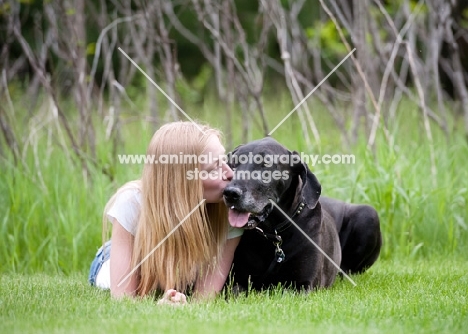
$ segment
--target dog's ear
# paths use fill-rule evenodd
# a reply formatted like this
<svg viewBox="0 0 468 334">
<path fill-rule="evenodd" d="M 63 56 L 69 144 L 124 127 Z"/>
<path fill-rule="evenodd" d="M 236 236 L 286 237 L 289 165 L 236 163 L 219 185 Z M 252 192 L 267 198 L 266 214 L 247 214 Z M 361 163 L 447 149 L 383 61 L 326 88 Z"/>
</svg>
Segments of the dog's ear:
<svg viewBox="0 0 468 334">
<path fill-rule="evenodd" d="M 321 193 L 321 185 L 315 175 L 311 172 L 306 163 L 300 160 L 299 154 L 294 150 L 291 154 L 291 161 L 295 161 L 292 167 L 293 171 L 297 173 L 301 179 L 302 183 L 301 196 L 301 201 L 306 204 L 309 209 L 313 209 L 317 204 L 319 200 Z"/>
</svg>

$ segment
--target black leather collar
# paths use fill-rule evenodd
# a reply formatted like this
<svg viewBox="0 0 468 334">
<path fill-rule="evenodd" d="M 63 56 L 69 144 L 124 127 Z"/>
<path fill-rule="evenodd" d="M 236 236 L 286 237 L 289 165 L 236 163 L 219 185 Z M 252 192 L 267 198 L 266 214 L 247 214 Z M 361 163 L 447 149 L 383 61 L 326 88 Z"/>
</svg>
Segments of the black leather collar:
<svg viewBox="0 0 468 334">
<path fill-rule="evenodd" d="M 291 223 L 288 217 L 287 219 L 286 217 L 285 220 L 279 224 L 275 224 L 275 227 L 272 232 L 276 234 L 284 231 L 291 226 Z M 305 206 L 305 202 L 300 202 L 296 207 L 293 212 L 292 216 L 290 217 L 292 219 L 296 216 L 300 214 Z M 256 230 L 260 233 L 264 235 L 268 235 L 270 231 L 265 232 L 265 227 L 269 230 L 271 230 L 271 228 L 266 227 L 268 226 L 261 226 L 265 224 L 261 222 L 260 227 L 256 227 Z M 268 236 L 267 239 L 269 239 Z"/>
</svg>

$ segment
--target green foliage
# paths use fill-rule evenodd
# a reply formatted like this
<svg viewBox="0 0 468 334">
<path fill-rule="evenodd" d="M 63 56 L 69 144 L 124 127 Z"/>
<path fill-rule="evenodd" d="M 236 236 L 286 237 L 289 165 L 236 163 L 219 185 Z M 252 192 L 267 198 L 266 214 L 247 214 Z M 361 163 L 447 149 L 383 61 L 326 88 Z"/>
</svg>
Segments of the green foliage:
<svg viewBox="0 0 468 334">
<path fill-rule="evenodd" d="M 323 51 L 326 56 L 346 54 L 347 52 L 346 48 L 340 38 L 339 33 L 335 25 L 332 20 L 325 21 L 327 22 L 316 21 L 313 27 L 306 28 L 306 35 L 309 39 L 310 44 L 315 47 L 320 47 Z M 347 37 L 350 35 L 344 31 L 344 36 Z"/>
<path fill-rule="evenodd" d="M 95 54 L 96 48 L 96 43 L 88 43 L 86 47 L 86 54 L 87 56 L 91 56 Z"/>
<path fill-rule="evenodd" d="M 196 104 L 202 102 L 203 98 L 203 93 L 207 90 L 210 80 L 212 77 L 213 71 L 211 67 L 207 65 L 203 65 L 199 72 L 190 82 L 183 77 L 179 76 L 176 81 L 176 90 L 183 101 L 185 101 L 189 104 Z"/>
<path fill-rule="evenodd" d="M 419 16 L 425 17 L 428 13 L 429 9 L 426 3 L 416 0 L 410 0 L 409 2 L 406 0 L 395 0 L 397 1 L 386 2 L 384 6 L 388 13 L 391 15 L 395 14 L 401 6 L 405 6 L 408 2 L 409 4 L 409 8 L 410 12 Z"/>
<path fill-rule="evenodd" d="M 464 8 L 466 9 L 463 9 L 461 14 L 460 17 L 460 26 L 464 29 L 468 29 L 468 8 Z"/>
<path fill-rule="evenodd" d="M 10 3 L 6 2 L 1 4 L 0 5 L 0 17 L 3 16 L 9 15 L 11 12 L 11 7 Z"/>
</svg>

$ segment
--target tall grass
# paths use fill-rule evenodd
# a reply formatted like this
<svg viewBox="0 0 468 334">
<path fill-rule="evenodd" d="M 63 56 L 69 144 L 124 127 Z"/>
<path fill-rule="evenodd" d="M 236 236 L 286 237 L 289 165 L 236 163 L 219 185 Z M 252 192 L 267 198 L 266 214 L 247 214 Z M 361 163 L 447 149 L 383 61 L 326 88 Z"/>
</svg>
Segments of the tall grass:
<svg viewBox="0 0 468 334">
<path fill-rule="evenodd" d="M 437 255 L 458 257 L 468 252 L 467 222 L 468 147 L 461 134 L 454 129 L 448 141 L 438 129 L 433 128 L 436 176 L 431 173 L 430 146 L 421 125 L 416 106 L 409 104 L 401 108 L 396 122 L 388 127 L 394 141 L 389 142 L 381 130 L 378 135 L 375 150 L 367 150 L 365 137 L 361 137 L 356 145 L 348 148 L 341 143 L 341 136 L 323 107 L 312 101 L 315 119 L 321 135 L 321 144 L 307 145 L 301 132 L 297 115 L 292 115 L 272 136 L 289 148 L 311 154 L 354 154 L 357 162 L 352 165 L 324 165 L 310 166 L 322 184 L 323 194 L 349 201 L 373 204 L 380 214 L 384 243 L 381 256 L 385 259 L 403 257 L 424 258 Z M 24 147 L 23 154 L 25 164 L 15 165 L 4 147 L 5 159 L 0 160 L 0 256 L 0 272 L 30 273 L 34 272 L 67 273 L 86 270 L 101 240 L 101 220 L 102 210 L 108 198 L 124 182 L 139 177 L 142 166 L 116 164 L 109 141 L 105 137 L 105 129 L 96 118 L 98 167 L 90 167 L 90 174 L 86 175 L 69 149 L 63 147 L 62 134 L 58 131 L 50 111 L 45 107 L 40 118 L 27 120 L 26 110 L 16 110 L 15 128 L 21 137 L 30 139 Z M 124 154 L 143 154 L 155 128 L 141 117 L 130 123 L 124 123 L 122 130 L 124 142 L 117 152 Z M 218 111 L 224 107 L 214 102 L 185 108 L 193 117 L 225 130 L 225 115 Z M 293 108 L 285 99 L 267 101 L 266 109 L 270 128 L 274 127 Z M 240 110 L 233 117 L 234 145 L 241 144 Z M 262 137 L 258 122 L 253 122 L 251 140 Z M 112 182 L 102 171 L 103 166 L 112 171 L 115 178 Z"/>
</svg>

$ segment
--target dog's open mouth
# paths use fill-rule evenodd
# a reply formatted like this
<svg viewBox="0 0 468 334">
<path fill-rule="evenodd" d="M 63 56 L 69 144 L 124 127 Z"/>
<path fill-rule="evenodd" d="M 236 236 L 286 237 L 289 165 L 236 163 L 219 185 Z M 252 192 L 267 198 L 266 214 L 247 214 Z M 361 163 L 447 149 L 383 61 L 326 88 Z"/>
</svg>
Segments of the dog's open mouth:
<svg viewBox="0 0 468 334">
<path fill-rule="evenodd" d="M 255 214 L 248 212 L 239 210 L 234 207 L 236 206 L 231 206 L 229 209 L 228 218 L 231 226 L 238 228 L 253 229 L 259 225 L 260 223 L 264 222 L 273 209 L 273 205 L 269 204 L 259 213 Z"/>
</svg>

